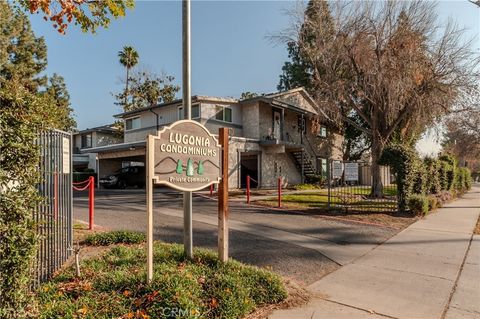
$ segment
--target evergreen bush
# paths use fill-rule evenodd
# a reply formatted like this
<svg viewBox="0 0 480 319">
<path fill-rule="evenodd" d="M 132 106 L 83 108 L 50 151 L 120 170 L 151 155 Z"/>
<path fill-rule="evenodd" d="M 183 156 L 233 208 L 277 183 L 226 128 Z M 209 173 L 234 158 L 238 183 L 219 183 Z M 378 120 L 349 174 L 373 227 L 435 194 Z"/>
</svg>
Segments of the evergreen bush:
<svg viewBox="0 0 480 319">
<path fill-rule="evenodd" d="M 441 191 L 440 172 L 440 162 L 434 159 L 427 157 L 424 161 L 426 177 L 426 186 L 425 184 L 426 193 L 431 194 L 436 194 L 440 192 Z"/>
<path fill-rule="evenodd" d="M 29 292 L 33 264 L 37 239 L 36 228 L 33 218 L 33 212 L 41 201 L 36 187 L 39 181 L 38 167 L 39 151 L 35 143 L 38 132 L 47 128 L 55 114 L 54 110 L 49 110 L 51 103 L 49 99 L 30 92 L 17 83 L 10 83 L 4 82 L 0 87 L 0 225 L 0 318 L 21 318 L 31 316 L 35 308 Z"/>
<path fill-rule="evenodd" d="M 457 162 L 455 158 L 451 155 L 449 154 L 444 154 L 439 157 L 439 161 L 443 162 L 448 164 L 444 166 L 443 178 L 447 180 L 445 181 L 444 182 L 445 190 L 452 190 L 455 188 L 455 184 L 457 177 Z"/>
<path fill-rule="evenodd" d="M 396 176 L 398 196 L 398 205 L 400 211 L 406 211 L 408 208 L 408 199 L 415 191 L 419 191 L 421 195 L 424 193 L 425 183 L 424 179 L 425 177 L 423 165 L 416 151 L 410 147 L 400 144 L 391 144 L 385 148 L 380 160 L 378 164 L 385 165 L 389 165 Z"/>
<path fill-rule="evenodd" d="M 415 215 L 420 216 L 424 216 L 428 214 L 429 210 L 429 199 L 424 195 L 417 194 L 413 194 L 408 197 L 408 206 L 409 208 Z"/>
</svg>

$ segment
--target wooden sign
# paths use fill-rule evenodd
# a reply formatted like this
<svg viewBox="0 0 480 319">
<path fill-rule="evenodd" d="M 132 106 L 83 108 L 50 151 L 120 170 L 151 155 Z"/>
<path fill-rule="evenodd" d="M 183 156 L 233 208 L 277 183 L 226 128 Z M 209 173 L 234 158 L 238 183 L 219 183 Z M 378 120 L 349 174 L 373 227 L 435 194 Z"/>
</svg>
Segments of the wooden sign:
<svg viewBox="0 0 480 319">
<path fill-rule="evenodd" d="M 154 136 L 149 139 L 149 147 L 153 152 L 153 163 L 148 163 L 152 169 L 152 176 L 154 184 L 162 184 L 181 191 L 197 191 L 209 186 L 220 181 L 221 177 L 220 172 L 220 153 L 221 149 L 216 138 L 201 124 L 195 121 L 189 120 L 182 120 L 174 123 L 174 124 L 159 131 L 157 136 Z"/>
</svg>

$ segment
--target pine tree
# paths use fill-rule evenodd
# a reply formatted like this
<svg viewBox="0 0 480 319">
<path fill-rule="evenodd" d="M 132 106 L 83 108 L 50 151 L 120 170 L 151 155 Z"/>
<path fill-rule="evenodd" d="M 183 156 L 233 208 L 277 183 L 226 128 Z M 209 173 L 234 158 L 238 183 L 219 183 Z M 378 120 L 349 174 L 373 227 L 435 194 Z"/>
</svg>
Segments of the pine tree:
<svg viewBox="0 0 480 319">
<path fill-rule="evenodd" d="M 61 118 L 60 120 L 63 126 L 58 128 L 66 131 L 70 131 L 76 128 L 77 124 L 72 115 L 73 110 L 70 103 L 70 97 L 63 77 L 58 75 L 59 74 L 54 73 L 52 77 L 49 79 L 49 83 L 45 92 L 45 93 L 53 98 L 58 109 L 59 115 Z"/>
<path fill-rule="evenodd" d="M 288 57 L 292 60 L 286 62 L 282 68 L 282 73 L 280 76 L 280 81 L 277 88 L 281 91 L 289 90 L 298 87 L 304 87 L 311 95 L 315 97 L 317 93 L 312 80 L 312 73 L 316 63 L 310 59 L 301 51 L 307 49 L 316 49 L 319 42 L 326 43 L 334 37 L 335 32 L 333 20 L 330 11 L 329 6 L 327 1 L 315 0 L 311 0 L 308 4 L 305 13 L 305 20 L 300 32 L 297 42 L 291 41 L 287 43 Z M 313 32 L 313 28 L 321 29 L 322 39 L 317 39 L 316 35 L 319 31 Z M 302 50 L 300 50 L 300 43 L 302 43 Z"/>
<path fill-rule="evenodd" d="M 193 176 L 194 174 L 193 160 L 190 157 L 187 162 L 187 168 L 186 175 L 189 176 Z"/>
<path fill-rule="evenodd" d="M 32 92 L 37 92 L 40 86 L 46 85 L 47 77 L 40 74 L 45 70 L 47 63 L 47 49 L 43 38 L 35 36 L 32 30 L 27 16 L 18 9 L 12 8 L 7 1 L 0 1 L 0 83 L 10 80 L 15 81 Z"/>
<path fill-rule="evenodd" d="M 183 164 L 181 159 L 179 159 L 177 163 L 176 172 L 178 174 L 182 174 L 183 172 Z"/>
<path fill-rule="evenodd" d="M 197 171 L 198 175 L 203 175 L 204 171 L 204 166 L 202 161 L 199 161 Z"/>
</svg>

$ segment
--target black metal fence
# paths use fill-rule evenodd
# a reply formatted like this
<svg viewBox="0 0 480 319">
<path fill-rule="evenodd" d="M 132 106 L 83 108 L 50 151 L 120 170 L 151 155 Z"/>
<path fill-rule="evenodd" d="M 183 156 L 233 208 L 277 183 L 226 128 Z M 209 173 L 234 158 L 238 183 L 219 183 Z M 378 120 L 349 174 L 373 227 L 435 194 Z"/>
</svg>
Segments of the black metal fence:
<svg viewBox="0 0 480 319">
<path fill-rule="evenodd" d="M 371 196 L 372 176 L 372 167 L 370 163 L 364 162 L 355 162 L 337 161 L 333 160 L 329 161 L 328 188 L 328 202 L 330 208 L 338 208 L 347 211 L 370 212 L 393 212 L 398 210 L 397 203 L 397 187 L 395 177 L 388 166 L 380 166 L 380 177 L 382 182 L 383 188 L 381 197 L 375 197 Z"/>
<path fill-rule="evenodd" d="M 72 177 L 71 134 L 63 131 L 55 130 L 41 133 L 36 142 L 40 146 L 41 154 L 39 171 L 42 179 L 38 187 L 40 195 L 44 198 L 42 202 L 34 213 L 34 218 L 37 225 L 37 230 L 39 237 L 39 241 L 35 266 L 35 280 L 32 286 L 36 287 L 41 282 L 46 280 L 57 270 L 61 267 L 71 254 L 73 236 L 72 213 Z"/>
</svg>

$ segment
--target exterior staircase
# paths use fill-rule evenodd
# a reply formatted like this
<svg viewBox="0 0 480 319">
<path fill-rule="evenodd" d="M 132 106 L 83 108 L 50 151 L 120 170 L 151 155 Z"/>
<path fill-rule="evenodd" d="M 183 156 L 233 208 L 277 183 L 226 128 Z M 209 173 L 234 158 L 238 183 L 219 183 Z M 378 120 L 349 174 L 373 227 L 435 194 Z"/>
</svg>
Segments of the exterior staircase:
<svg viewBox="0 0 480 319">
<path fill-rule="evenodd" d="M 317 175 L 316 164 L 309 154 L 305 151 L 303 151 L 303 167 L 304 177 L 306 181 L 307 181 L 316 175 Z M 289 152 L 291 153 L 290 154 L 293 159 L 296 166 L 299 172 L 301 173 L 302 169 L 302 150 L 293 150 Z"/>
</svg>

